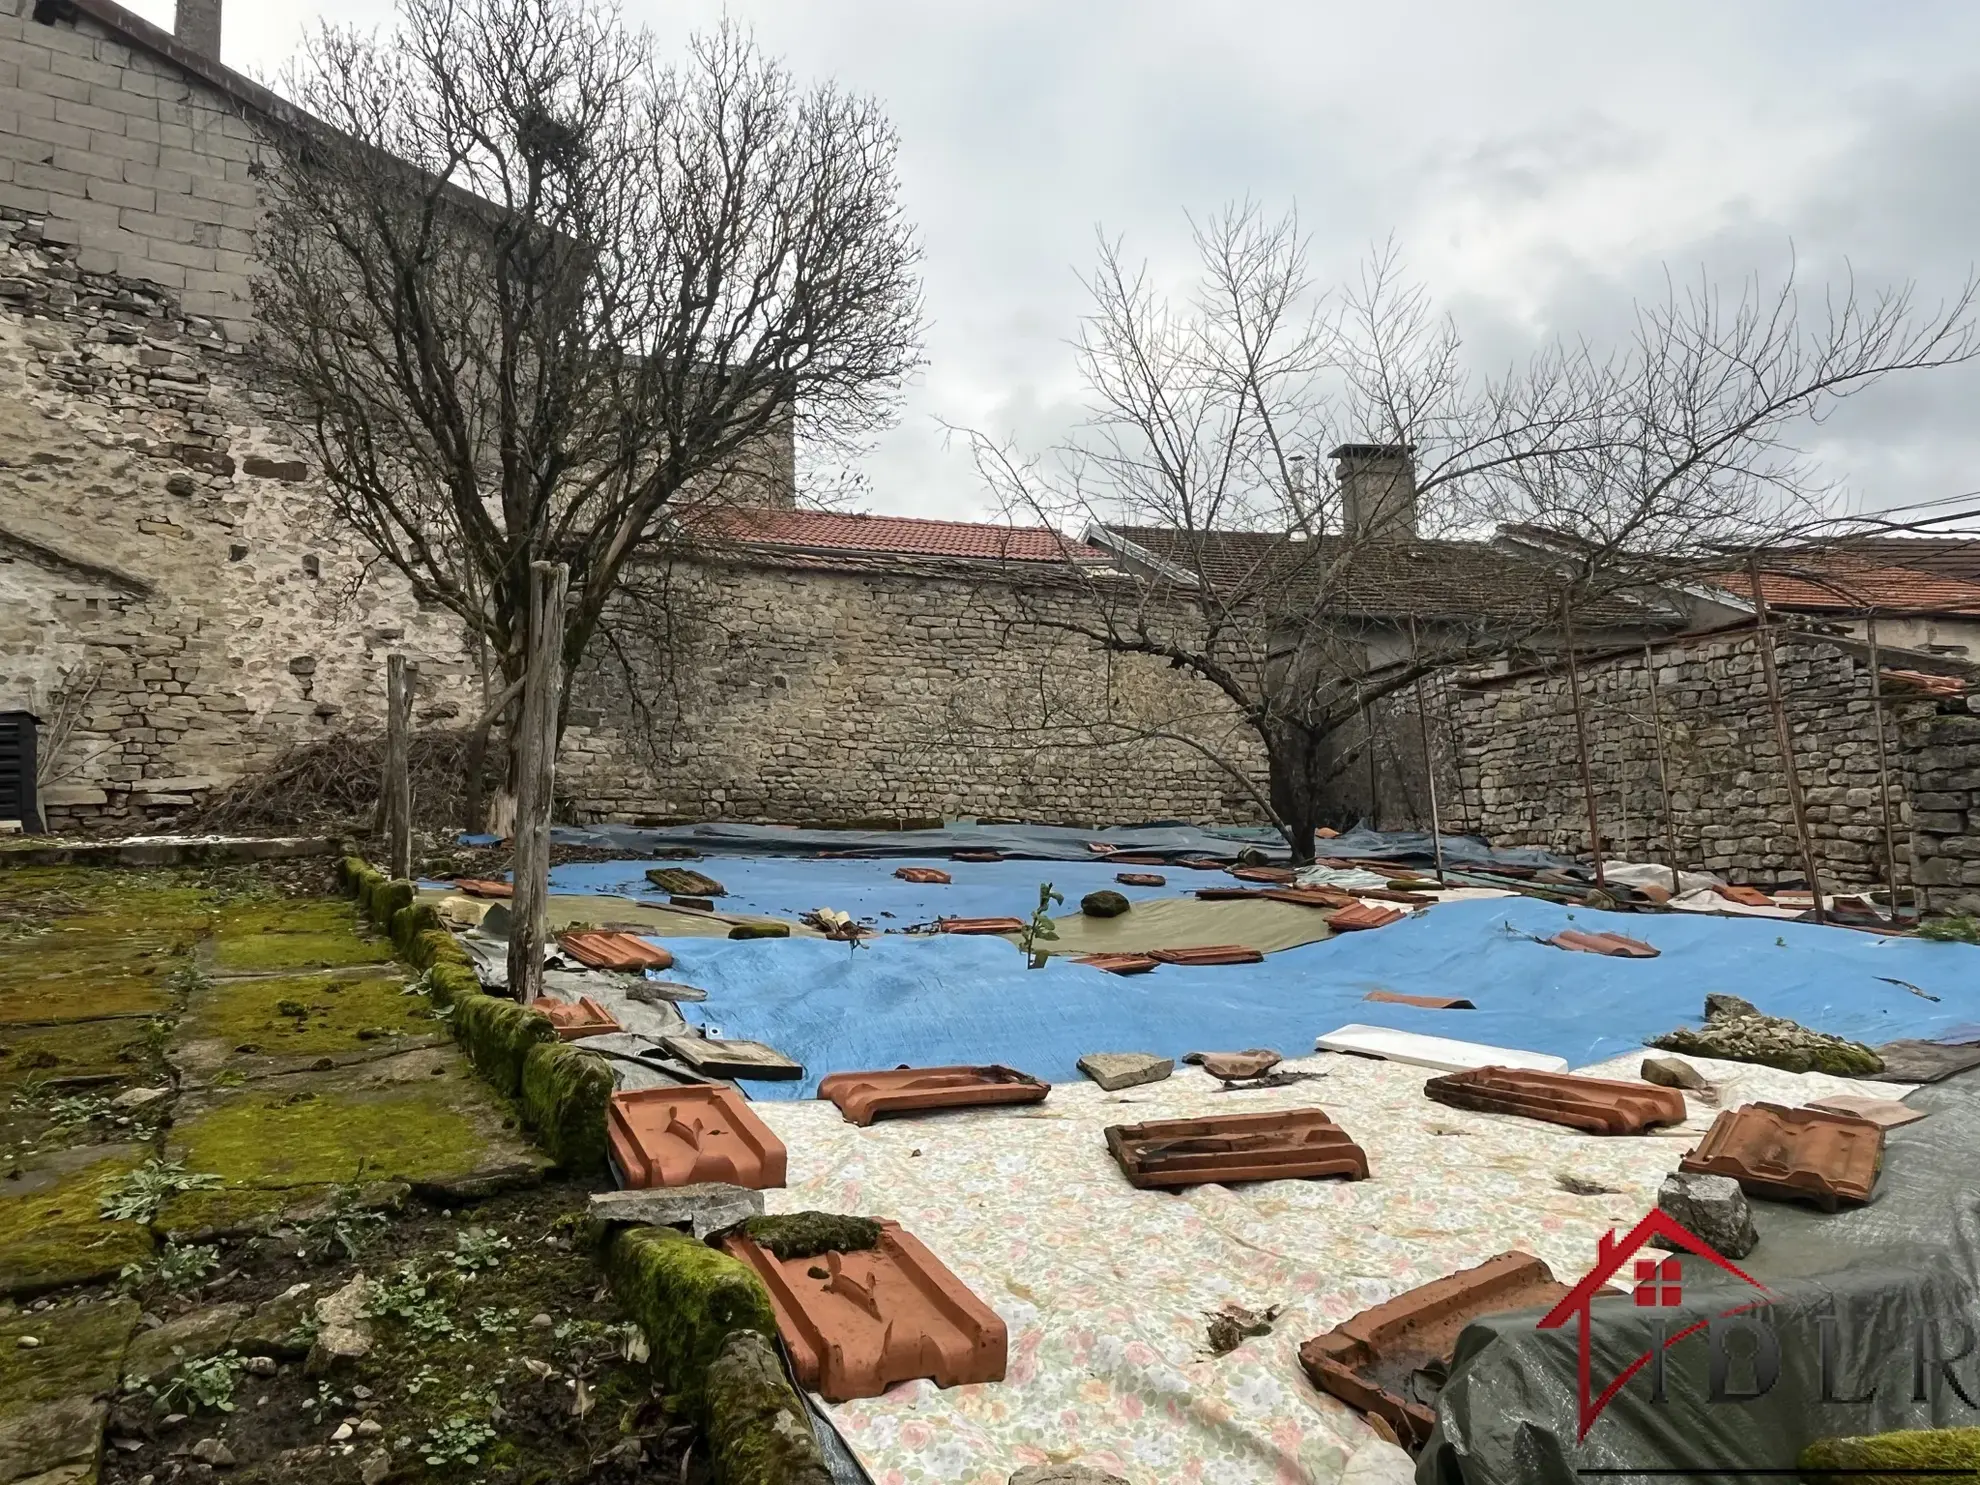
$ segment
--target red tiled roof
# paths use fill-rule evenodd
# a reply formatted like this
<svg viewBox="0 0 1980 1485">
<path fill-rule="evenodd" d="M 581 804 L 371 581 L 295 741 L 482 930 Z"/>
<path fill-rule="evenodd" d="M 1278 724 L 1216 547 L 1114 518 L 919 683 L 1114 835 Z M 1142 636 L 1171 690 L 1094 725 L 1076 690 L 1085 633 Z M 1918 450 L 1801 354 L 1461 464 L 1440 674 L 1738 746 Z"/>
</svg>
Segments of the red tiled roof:
<svg viewBox="0 0 1980 1485">
<path fill-rule="evenodd" d="M 1000 561 L 1043 562 L 1105 562 L 1106 553 L 1082 545 L 1049 528 L 786 509 L 733 507 L 714 509 L 696 517 L 693 524 L 700 533 L 741 544 L 803 550 L 844 551 Z"/>
<path fill-rule="evenodd" d="M 1852 612 L 1873 608 L 1881 611 L 1980 615 L 1980 584 L 1938 573 L 1866 559 L 1852 554 L 1824 552 L 1820 553 L 1780 553 L 1766 559 L 1761 572 L 1761 588 L 1769 606 L 1790 610 Z M 1751 597 L 1752 584 L 1746 571 L 1735 571 L 1713 579 L 1720 587 L 1744 597 Z"/>
</svg>

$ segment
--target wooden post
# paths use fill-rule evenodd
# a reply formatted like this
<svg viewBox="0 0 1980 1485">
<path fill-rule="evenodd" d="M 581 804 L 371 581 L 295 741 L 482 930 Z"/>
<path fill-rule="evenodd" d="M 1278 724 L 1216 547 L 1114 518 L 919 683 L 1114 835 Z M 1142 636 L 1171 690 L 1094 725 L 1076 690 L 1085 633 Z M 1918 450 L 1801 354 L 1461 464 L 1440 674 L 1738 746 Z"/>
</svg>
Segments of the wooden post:
<svg viewBox="0 0 1980 1485">
<path fill-rule="evenodd" d="M 1422 676 L 1415 680 L 1415 688 L 1428 791 L 1431 829 L 1436 873 L 1440 887 L 1447 886 L 1441 838 L 1440 812 L 1434 761 L 1428 730 L 1427 708 L 1424 697 Z"/>
<path fill-rule="evenodd" d="M 1367 741 L 1369 801 L 1368 829 L 1380 831 L 1379 766 L 1375 725 L 1372 709 L 1364 703 L 1362 713 Z"/>
<path fill-rule="evenodd" d="M 1819 924 L 1826 921 L 1812 840 L 1808 827 L 1789 725 L 1785 710 L 1768 610 L 1762 587 L 1759 557 L 1756 553 L 1749 560 L 1749 573 L 1754 600 L 1760 652 L 1794 826 L 1813 903 L 1813 919 Z"/>
<path fill-rule="evenodd" d="M 1880 654 L 1875 609 L 1866 615 L 1866 634 L 1868 645 L 1874 732 L 1877 755 L 1891 918 L 1894 924 L 1902 920 L 1899 898 L 1898 868 L 1885 723 L 1882 706 Z"/>
<path fill-rule="evenodd" d="M 535 562 L 531 568 L 528 652 L 518 733 L 518 795 L 513 840 L 513 891 L 508 959 L 510 995 L 525 1005 L 541 995 L 544 950 L 548 940 L 549 835 L 553 805 L 556 738 L 562 687 L 562 653 L 568 577 L 567 565 Z"/>
<path fill-rule="evenodd" d="M 1606 887 L 1606 882 L 1598 803 L 1593 782 L 1587 723 L 1579 685 L 1578 667 L 1575 657 L 1570 603 L 1564 603 L 1563 634 L 1571 703 L 1576 732 L 1578 758 L 1588 824 L 1596 887 Z"/>
<path fill-rule="evenodd" d="M 1666 756 L 1662 732 L 1660 690 L 1652 648 L 1647 643 L 1644 647 L 1644 658 L 1651 702 L 1654 739 L 1665 826 L 1672 895 L 1677 896 L 1680 890 L 1679 853 Z"/>
<path fill-rule="evenodd" d="M 387 655 L 387 727 L 382 799 L 390 876 L 401 881 L 412 875 L 412 820 L 409 747 L 412 667 L 401 652 Z"/>
</svg>

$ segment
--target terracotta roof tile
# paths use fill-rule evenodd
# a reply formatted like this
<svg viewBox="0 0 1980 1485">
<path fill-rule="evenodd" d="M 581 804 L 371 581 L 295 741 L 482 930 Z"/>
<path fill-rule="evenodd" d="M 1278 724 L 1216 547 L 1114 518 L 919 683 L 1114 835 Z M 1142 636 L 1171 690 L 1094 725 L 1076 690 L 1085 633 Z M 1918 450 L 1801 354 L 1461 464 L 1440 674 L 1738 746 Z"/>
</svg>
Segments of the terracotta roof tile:
<svg viewBox="0 0 1980 1485">
<path fill-rule="evenodd" d="M 1797 612 L 1857 612 L 1871 607 L 1884 611 L 1980 615 L 1980 584 L 1951 574 L 1872 560 L 1846 553 L 1779 553 L 1762 563 L 1761 590 L 1770 606 Z M 1748 573 L 1736 570 L 1712 580 L 1727 591 L 1750 599 L 1753 587 Z"/>
<path fill-rule="evenodd" d="M 879 553 L 984 560 L 1064 564 L 1069 558 L 1103 564 L 1107 554 L 1080 544 L 1049 528 L 786 509 L 736 507 L 712 509 L 693 518 L 696 533 L 741 545 L 815 551 Z"/>
</svg>

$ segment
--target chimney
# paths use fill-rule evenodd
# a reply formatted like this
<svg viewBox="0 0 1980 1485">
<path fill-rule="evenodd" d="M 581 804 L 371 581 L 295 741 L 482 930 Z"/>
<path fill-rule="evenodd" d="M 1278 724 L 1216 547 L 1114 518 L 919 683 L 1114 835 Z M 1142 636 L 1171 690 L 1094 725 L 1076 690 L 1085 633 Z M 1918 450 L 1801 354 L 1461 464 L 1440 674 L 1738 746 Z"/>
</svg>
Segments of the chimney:
<svg viewBox="0 0 1980 1485">
<path fill-rule="evenodd" d="M 177 0 L 174 33 L 177 40 L 190 49 L 216 62 L 220 60 L 221 48 L 223 0 Z"/>
<path fill-rule="evenodd" d="M 1328 456 L 1336 461 L 1336 479 L 1342 496 L 1344 529 L 1349 538 L 1404 541 L 1413 540 L 1417 534 L 1417 494 L 1411 445 L 1383 444 L 1344 444 L 1333 449 Z"/>
</svg>

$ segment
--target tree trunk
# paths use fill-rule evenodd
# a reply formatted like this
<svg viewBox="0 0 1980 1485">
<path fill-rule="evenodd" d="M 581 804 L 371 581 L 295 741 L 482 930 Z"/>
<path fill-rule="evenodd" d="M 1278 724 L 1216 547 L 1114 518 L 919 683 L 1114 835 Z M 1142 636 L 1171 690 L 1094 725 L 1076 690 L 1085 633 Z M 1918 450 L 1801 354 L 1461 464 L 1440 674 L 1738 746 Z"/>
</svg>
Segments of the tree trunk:
<svg viewBox="0 0 1980 1485">
<path fill-rule="evenodd" d="M 1335 774 L 1327 759 L 1324 738 L 1299 725 L 1287 723 L 1261 729 L 1268 760 L 1270 800 L 1296 866 L 1313 863 L 1316 834 L 1329 812 L 1328 786 Z"/>
</svg>

